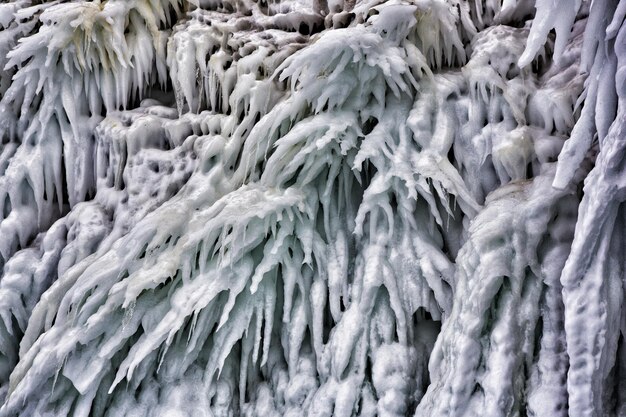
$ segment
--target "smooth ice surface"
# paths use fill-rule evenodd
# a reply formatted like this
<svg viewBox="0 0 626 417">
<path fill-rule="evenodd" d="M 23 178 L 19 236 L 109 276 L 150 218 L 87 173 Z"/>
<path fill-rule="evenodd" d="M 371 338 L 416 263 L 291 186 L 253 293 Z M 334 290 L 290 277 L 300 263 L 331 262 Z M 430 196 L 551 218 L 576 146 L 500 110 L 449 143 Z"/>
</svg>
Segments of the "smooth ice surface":
<svg viewBox="0 0 626 417">
<path fill-rule="evenodd" d="M 0 4 L 0 309 L 0 416 L 256 416 L 587 417 L 626 416 L 626 278 L 626 1 L 611 0 L 194 0 L 11 0 Z"/>
</svg>

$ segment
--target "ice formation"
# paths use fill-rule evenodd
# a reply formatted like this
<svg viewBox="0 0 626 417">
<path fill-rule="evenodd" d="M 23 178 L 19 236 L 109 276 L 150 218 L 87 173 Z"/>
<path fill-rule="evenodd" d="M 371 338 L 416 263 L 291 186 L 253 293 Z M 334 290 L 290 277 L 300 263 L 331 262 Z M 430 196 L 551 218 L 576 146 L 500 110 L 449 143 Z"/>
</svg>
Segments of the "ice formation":
<svg viewBox="0 0 626 417">
<path fill-rule="evenodd" d="M 0 375 L 0 416 L 397 416 L 438 417 L 486 416 L 587 417 L 626 416 L 626 309 L 624 305 L 626 263 L 626 0 L 583 0 L 258 0 L 11 0 L 0 5 Z"/>
</svg>

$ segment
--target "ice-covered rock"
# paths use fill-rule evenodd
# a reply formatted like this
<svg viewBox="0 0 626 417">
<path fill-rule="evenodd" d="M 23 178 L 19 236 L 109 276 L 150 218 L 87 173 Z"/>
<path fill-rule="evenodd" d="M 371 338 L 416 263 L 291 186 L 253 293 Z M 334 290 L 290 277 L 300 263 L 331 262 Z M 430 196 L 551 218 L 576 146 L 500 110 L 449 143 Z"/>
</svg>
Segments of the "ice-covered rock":
<svg viewBox="0 0 626 417">
<path fill-rule="evenodd" d="M 406 416 L 622 416 L 626 411 L 625 215 L 626 2 L 615 0 L 483 0 L 194 0 L 10 1 L 0 7 L 0 180 L 0 416 Z"/>
</svg>

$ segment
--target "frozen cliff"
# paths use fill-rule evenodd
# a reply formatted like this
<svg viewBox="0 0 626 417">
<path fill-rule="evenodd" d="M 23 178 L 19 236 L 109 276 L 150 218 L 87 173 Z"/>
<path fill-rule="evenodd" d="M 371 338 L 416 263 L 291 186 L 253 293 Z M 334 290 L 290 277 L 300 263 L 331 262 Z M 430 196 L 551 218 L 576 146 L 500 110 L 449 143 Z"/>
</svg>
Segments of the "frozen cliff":
<svg viewBox="0 0 626 417">
<path fill-rule="evenodd" d="M 92 416 L 165 417 L 227 416 L 626 417 L 626 102 L 626 1 L 622 0 L 100 0 L 8 0 L 0 8 L 0 417 Z"/>
</svg>

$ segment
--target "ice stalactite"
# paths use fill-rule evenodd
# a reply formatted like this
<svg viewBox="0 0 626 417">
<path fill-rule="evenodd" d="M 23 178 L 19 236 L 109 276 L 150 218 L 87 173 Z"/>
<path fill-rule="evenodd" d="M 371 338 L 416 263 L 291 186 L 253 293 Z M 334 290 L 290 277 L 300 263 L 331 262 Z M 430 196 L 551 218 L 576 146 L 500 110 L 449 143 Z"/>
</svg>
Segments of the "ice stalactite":
<svg viewBox="0 0 626 417">
<path fill-rule="evenodd" d="M 25 247 L 29 239 L 46 228 L 70 207 L 94 195 L 93 161 L 94 131 L 104 112 L 125 107 L 157 82 L 166 83 L 165 47 L 168 32 L 162 28 L 170 19 L 170 8 L 181 13 L 177 1 L 131 2 L 121 1 L 60 3 L 56 1 L 32 5 L 26 0 L 2 6 L 3 36 L 0 40 L 3 50 L 9 50 L 0 60 L 12 76 L 9 86 L 2 88 L 0 136 L 3 144 L 0 185 L 0 199 L 4 206 L 0 226 L 3 237 L 0 247 L 0 258 L 3 264 L 18 248 Z"/>
<path fill-rule="evenodd" d="M 553 2 L 432 0 L 292 1 L 167 0 L 14 2 L 0 6 L 0 53 L 0 135 L 0 260 L 0 416 L 230 416 L 234 415 L 339 416 L 619 416 L 626 410 L 626 394 L 620 386 L 626 372 L 624 285 L 623 163 L 626 5 L 615 0 Z"/>
<path fill-rule="evenodd" d="M 626 5 L 622 2 L 598 2 L 591 5 L 589 22 L 594 24 L 594 33 L 589 33 L 583 58 L 589 73 L 585 102 L 579 122 L 581 127 L 566 154 L 559 158 L 560 177 L 555 178 L 555 186 L 561 186 L 572 180 L 567 166 L 578 165 L 579 155 L 588 151 L 591 135 L 596 137 L 599 149 L 594 167 L 585 179 L 584 195 L 580 204 L 580 217 L 577 224 L 571 252 L 561 276 L 565 306 L 565 330 L 570 366 L 567 380 L 571 412 L 581 415 L 607 415 L 614 409 L 621 414 L 626 408 L 619 381 L 623 379 L 623 333 L 626 328 L 624 316 L 624 274 L 626 270 L 622 253 L 624 248 L 624 214 L 623 203 L 626 199 L 622 170 L 626 149 L 623 144 L 626 125 L 626 21 Z"/>
</svg>

